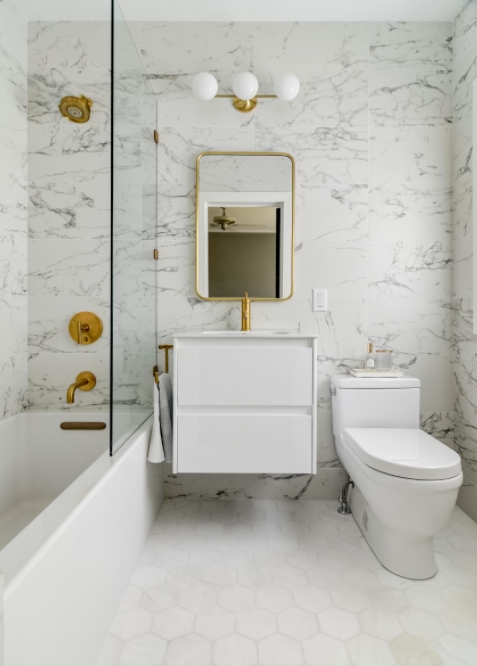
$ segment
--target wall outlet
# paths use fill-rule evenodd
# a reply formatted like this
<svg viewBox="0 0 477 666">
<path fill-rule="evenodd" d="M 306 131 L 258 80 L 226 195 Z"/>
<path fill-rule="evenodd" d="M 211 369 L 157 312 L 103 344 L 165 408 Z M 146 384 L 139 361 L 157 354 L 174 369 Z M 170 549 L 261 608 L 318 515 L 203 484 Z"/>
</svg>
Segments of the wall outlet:
<svg viewBox="0 0 477 666">
<path fill-rule="evenodd" d="M 312 310 L 316 312 L 324 312 L 328 310 L 327 297 L 327 289 L 313 289 L 312 304 Z"/>
</svg>

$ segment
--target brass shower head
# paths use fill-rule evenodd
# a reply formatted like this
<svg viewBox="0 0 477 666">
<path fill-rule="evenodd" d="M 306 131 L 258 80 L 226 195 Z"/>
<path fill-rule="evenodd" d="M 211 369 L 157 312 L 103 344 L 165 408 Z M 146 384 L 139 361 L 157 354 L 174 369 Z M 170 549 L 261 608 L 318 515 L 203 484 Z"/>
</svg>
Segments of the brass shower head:
<svg viewBox="0 0 477 666">
<path fill-rule="evenodd" d="M 76 123 L 86 123 L 90 118 L 90 110 L 93 103 L 91 99 L 82 95 L 78 97 L 72 96 L 63 97 L 59 105 L 59 108 L 63 116 L 69 120 Z"/>
</svg>

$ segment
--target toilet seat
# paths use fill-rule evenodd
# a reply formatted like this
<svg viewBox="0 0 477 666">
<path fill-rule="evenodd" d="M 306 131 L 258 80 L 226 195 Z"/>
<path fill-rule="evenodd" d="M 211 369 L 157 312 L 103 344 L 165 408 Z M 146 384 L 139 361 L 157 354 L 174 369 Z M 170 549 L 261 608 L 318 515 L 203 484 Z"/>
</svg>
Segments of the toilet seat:
<svg viewBox="0 0 477 666">
<path fill-rule="evenodd" d="M 461 474 L 461 460 L 457 453 L 420 429 L 392 428 L 350 428 L 343 430 L 344 438 L 349 447 L 365 465 L 386 474 L 407 479 L 426 480 L 440 480 L 453 478 Z"/>
</svg>

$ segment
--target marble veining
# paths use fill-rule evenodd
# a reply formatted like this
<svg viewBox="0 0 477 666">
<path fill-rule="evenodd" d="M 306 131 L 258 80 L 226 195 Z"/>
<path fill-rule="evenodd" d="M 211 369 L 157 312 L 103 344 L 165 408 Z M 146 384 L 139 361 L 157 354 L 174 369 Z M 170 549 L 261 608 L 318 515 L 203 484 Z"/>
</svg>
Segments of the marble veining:
<svg viewBox="0 0 477 666">
<path fill-rule="evenodd" d="M 368 59 L 368 25 L 364 23 L 354 23 L 338 22 L 334 23 L 318 22 L 258 22 L 256 26 L 255 66 L 259 69 L 286 71 L 303 70 L 327 70 L 342 71 L 359 63 L 366 63 Z"/>
<path fill-rule="evenodd" d="M 445 70 L 436 72 L 432 71 L 415 69 L 377 70 L 373 69 L 370 75 L 370 115 L 373 125 L 379 126 L 420 125 L 420 126 L 452 123 L 452 72 Z"/>
<path fill-rule="evenodd" d="M 371 24 L 370 37 L 370 63 L 373 67 L 387 69 L 406 67 L 417 67 L 433 69 L 452 69 L 452 45 L 453 39 L 451 23 L 393 22 Z"/>
<path fill-rule="evenodd" d="M 254 29 L 253 23 L 190 22 L 170 23 L 148 22 L 142 26 L 140 47 L 147 74 L 158 73 L 162 75 L 196 73 L 202 71 L 232 70 L 239 71 L 250 69 L 253 55 Z M 193 58 L 190 57 L 193 49 Z"/>
<path fill-rule="evenodd" d="M 294 299 L 281 304 L 253 303 L 253 321 L 256 328 L 285 328 L 316 333 L 319 338 L 318 379 L 319 443 L 318 475 L 312 479 L 249 479 L 167 476 L 168 494 L 195 498 L 223 496 L 276 497 L 317 496 L 321 478 L 328 489 L 337 488 L 342 474 L 333 446 L 329 376 L 361 366 L 367 339 L 394 350 L 398 366 L 422 379 L 422 419 L 425 429 L 450 444 L 453 438 L 452 361 L 453 357 L 452 210 L 452 24 L 375 23 L 371 24 L 269 23 L 234 26 L 255 38 L 252 46 L 245 38 L 236 57 L 250 59 L 263 92 L 272 92 L 273 78 L 283 71 L 294 71 L 301 80 L 301 94 L 291 103 L 261 99 L 252 117 L 236 115 L 227 100 L 200 103 L 191 96 L 190 87 L 195 71 L 212 70 L 225 90 L 237 70 L 228 50 L 224 56 L 225 36 L 238 34 L 222 24 L 197 24 L 181 42 L 178 24 L 147 25 L 139 38 L 149 77 L 158 99 L 158 118 L 163 121 L 158 167 L 158 232 L 163 251 L 158 274 L 158 324 L 160 341 L 169 343 L 175 332 L 239 328 L 238 304 L 197 301 L 194 281 L 195 197 L 195 157 L 205 150 L 289 151 L 296 159 L 296 266 Z M 311 289 L 319 284 L 328 287 L 329 312 L 315 314 L 311 309 Z M 462 259 L 462 267 L 468 275 L 468 260 Z M 163 55 L 154 62 L 153 52 Z M 219 66 L 208 65 L 214 57 Z"/>
<path fill-rule="evenodd" d="M 477 446 L 475 425 L 477 421 L 477 378 L 475 365 L 476 337 L 473 331 L 473 277 L 472 236 L 473 232 L 472 207 L 473 192 L 472 155 L 474 141 L 472 134 L 472 100 L 474 80 L 477 76 L 477 43 L 475 39 L 477 20 L 477 3 L 473 0 L 468 2 L 456 18 L 454 24 L 454 52 L 453 101 L 454 107 L 453 158 L 454 200 L 453 204 L 454 268 L 453 288 L 454 306 L 454 339 L 456 355 L 454 367 L 455 415 L 455 432 L 454 447 L 462 457 L 465 481 L 459 496 L 459 505 L 476 520 L 477 477 L 476 470 Z"/>
<path fill-rule="evenodd" d="M 297 163 L 296 218 L 296 297 L 282 304 L 253 303 L 254 326 L 308 330 L 319 334 L 319 474 L 313 478 L 252 479 L 168 478 L 169 492 L 197 497 L 229 493 L 233 496 L 322 497 L 321 492 L 334 493 L 344 477 L 334 450 L 330 416 L 329 375 L 361 365 L 367 337 L 396 351 L 396 365 L 422 378 L 422 425 L 448 444 L 454 437 L 453 343 L 466 358 L 473 355 L 470 305 L 471 149 L 469 80 L 473 75 L 473 12 L 467 7 L 456 21 L 454 40 L 451 23 L 282 23 L 134 23 L 134 46 L 123 49 L 117 74 L 118 105 L 117 159 L 114 242 L 121 296 L 115 300 L 119 328 L 113 332 L 117 343 L 118 400 L 130 406 L 147 394 L 150 335 L 134 327 L 137 321 L 147 330 L 156 303 L 160 341 L 169 341 L 175 332 L 239 328 L 239 305 L 199 301 L 194 291 L 195 160 L 198 153 L 209 150 L 278 150 L 293 153 Z M 30 24 L 30 243 L 45 255 L 33 257 L 32 298 L 53 303 L 53 299 L 76 298 L 103 307 L 107 282 L 103 261 L 108 240 L 108 205 L 100 185 L 108 170 L 107 60 L 100 47 L 109 43 L 99 26 L 84 21 L 77 24 Z M 236 71 L 253 69 L 264 92 L 270 92 L 274 76 L 284 71 L 296 71 L 303 85 L 299 96 L 292 104 L 263 99 L 252 116 L 238 114 L 227 99 L 201 103 L 190 95 L 191 78 L 200 70 L 213 71 L 222 89 L 229 90 Z M 46 370 L 50 356 L 76 356 L 53 331 L 61 308 L 52 305 L 45 327 L 32 312 L 30 343 L 37 395 L 47 405 L 49 381 Z M 100 85 L 91 125 L 72 131 L 55 117 L 50 97 L 62 94 L 81 84 L 89 91 Z M 329 289 L 329 313 L 311 312 L 311 288 L 322 285 Z M 90 269 L 94 278 L 73 284 L 81 273 L 86 246 L 98 253 Z M 148 124 L 155 121 L 155 100 L 161 141 L 156 157 Z M 74 260 L 74 280 L 62 279 L 68 258 Z M 148 252 L 160 243 L 160 262 L 150 262 Z M 138 77 L 137 47 L 148 78 Z M 470 391 L 470 379 L 460 376 L 460 389 Z M 20 218 L 23 211 L 9 204 Z"/>
<path fill-rule="evenodd" d="M 288 157 L 276 156 L 272 157 L 266 156 L 230 156 L 205 156 L 200 163 L 200 185 L 201 191 L 210 192 L 291 192 L 291 175 L 292 171 L 291 162 Z"/>
<path fill-rule="evenodd" d="M 0 394 L 1 398 L 0 407 L 0 418 L 7 418 L 19 413 L 27 408 L 28 404 L 27 400 L 28 378 L 28 356 L 26 352 L 9 356 L 0 356 Z"/>
<path fill-rule="evenodd" d="M 262 100 L 255 114 L 257 124 L 273 127 L 279 125 L 292 128 L 307 128 L 311 130 L 315 127 L 363 127 L 367 125 L 368 98 L 368 80 L 367 69 L 361 64 L 353 64 L 341 70 L 327 69 L 321 71 L 293 70 L 300 80 L 300 95 L 291 102 L 282 102 L 275 100 Z M 272 80 L 281 73 L 273 69 L 268 74 L 255 70 L 257 77 L 264 92 L 273 94 Z"/>
<path fill-rule="evenodd" d="M 45 22 L 30 21 L 28 28 L 28 40 L 29 44 L 28 65 L 33 68 L 56 68 L 93 67 L 110 69 L 110 25 L 108 21 L 101 22 L 87 21 L 73 21 Z"/>
<path fill-rule="evenodd" d="M 114 330 L 109 330 L 110 315 L 111 175 L 111 63 L 109 22 L 30 22 L 29 27 L 28 117 L 29 123 L 29 334 L 30 406 L 37 409 L 66 408 L 63 392 L 79 371 L 87 367 L 96 374 L 98 382 L 94 391 L 78 396 L 78 403 L 96 406 L 109 403 L 111 390 L 114 402 L 128 407 L 134 405 L 151 406 L 151 368 L 155 362 L 155 265 L 151 244 L 154 240 L 157 212 L 155 197 L 157 186 L 156 145 L 152 137 L 156 122 L 155 102 L 135 43 L 124 23 L 117 23 L 114 77 L 114 134 L 113 269 L 115 281 L 114 302 Z M 73 313 L 83 310 L 95 311 L 103 320 L 104 334 L 98 342 L 88 347 L 78 348 L 68 335 L 68 322 Z M 80 93 L 93 98 L 91 120 L 85 125 L 71 124 L 58 113 L 57 102 L 62 96 Z M 113 359 L 114 383 L 110 388 L 109 357 L 112 336 L 115 342 Z"/>
<path fill-rule="evenodd" d="M 105 171 L 94 179 L 90 178 L 83 179 L 76 174 L 59 174 L 46 176 L 29 182 L 30 201 L 28 221 L 30 239 L 85 239 L 110 238 L 110 207 L 109 174 Z M 121 189 L 119 195 L 123 201 L 127 201 L 127 190 Z"/>
<path fill-rule="evenodd" d="M 12 0 L 3 0 L 0 4 L 0 100 L 2 111 L 0 122 L 0 315 L 2 323 L 2 345 L 0 361 L 0 419 L 13 416 L 27 407 L 27 380 L 26 367 L 27 345 L 27 70 L 27 23 Z M 0 661 L 3 649 L 0 644 Z"/>
</svg>

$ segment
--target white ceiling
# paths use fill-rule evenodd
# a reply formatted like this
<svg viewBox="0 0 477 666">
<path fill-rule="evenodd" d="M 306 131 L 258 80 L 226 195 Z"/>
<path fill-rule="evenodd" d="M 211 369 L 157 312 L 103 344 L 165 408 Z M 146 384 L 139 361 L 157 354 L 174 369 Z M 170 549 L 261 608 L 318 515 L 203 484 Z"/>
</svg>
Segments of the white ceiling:
<svg viewBox="0 0 477 666">
<path fill-rule="evenodd" d="M 193 21 L 207 20 L 226 21 L 407 21 L 451 21 L 468 0 L 248 0 L 120 0 L 120 5 L 127 19 L 132 20 L 176 21 L 186 20 Z M 110 0 L 14 0 L 28 20 L 108 20 L 110 16 Z"/>
</svg>

